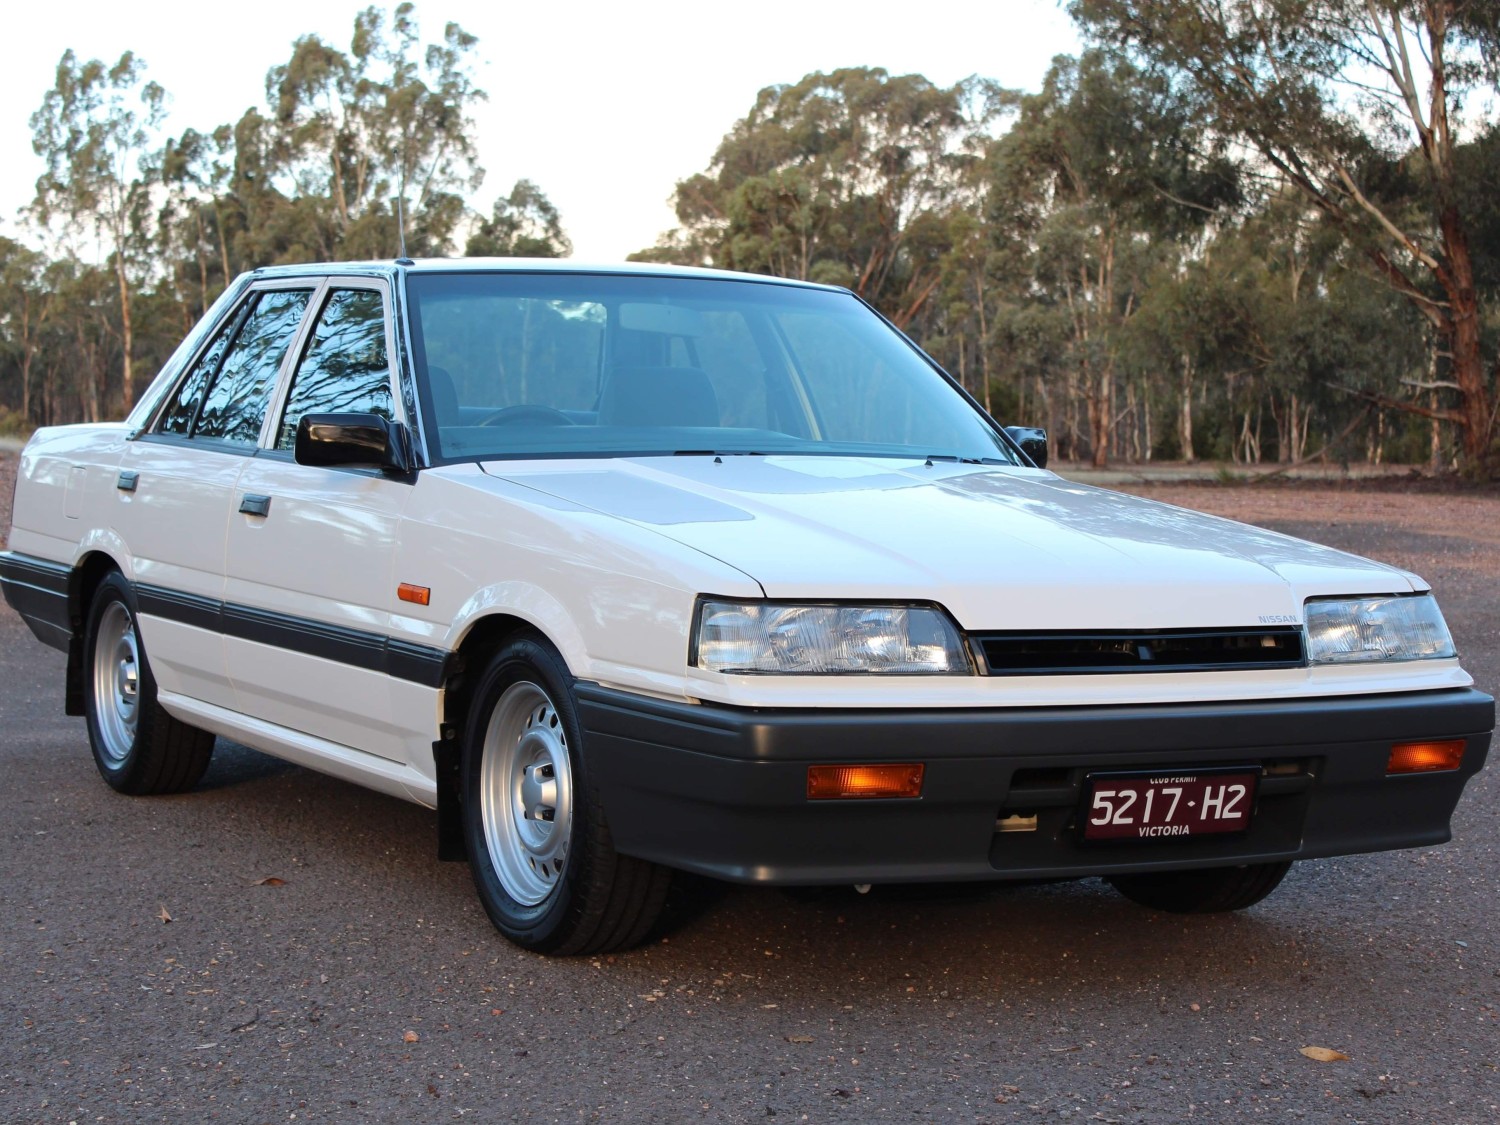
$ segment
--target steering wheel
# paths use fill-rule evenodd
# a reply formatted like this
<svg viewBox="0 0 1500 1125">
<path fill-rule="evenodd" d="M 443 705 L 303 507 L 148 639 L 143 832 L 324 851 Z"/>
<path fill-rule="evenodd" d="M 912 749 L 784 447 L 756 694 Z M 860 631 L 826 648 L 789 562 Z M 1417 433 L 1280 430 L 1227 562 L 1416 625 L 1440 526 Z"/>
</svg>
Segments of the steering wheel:
<svg viewBox="0 0 1500 1125">
<path fill-rule="evenodd" d="M 478 422 L 479 426 L 502 426 L 520 423 L 533 422 L 555 425 L 575 425 L 575 421 L 560 410 L 540 404 L 519 404 L 498 409 Z"/>
</svg>

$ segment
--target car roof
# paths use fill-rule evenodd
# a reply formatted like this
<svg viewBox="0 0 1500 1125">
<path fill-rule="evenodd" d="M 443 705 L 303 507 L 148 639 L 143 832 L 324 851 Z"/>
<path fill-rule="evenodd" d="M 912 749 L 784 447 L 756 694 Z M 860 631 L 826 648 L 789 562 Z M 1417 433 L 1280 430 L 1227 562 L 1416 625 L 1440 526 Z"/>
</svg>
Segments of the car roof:
<svg viewBox="0 0 1500 1125">
<path fill-rule="evenodd" d="M 733 280 L 844 292 L 840 287 L 799 280 L 710 268 L 642 262 L 610 263 L 585 263 L 553 258 L 489 258 L 473 257 L 311 263 L 257 268 L 250 273 L 257 279 L 331 274 L 393 277 L 406 273 L 553 273 L 694 278 L 708 280 Z"/>
</svg>

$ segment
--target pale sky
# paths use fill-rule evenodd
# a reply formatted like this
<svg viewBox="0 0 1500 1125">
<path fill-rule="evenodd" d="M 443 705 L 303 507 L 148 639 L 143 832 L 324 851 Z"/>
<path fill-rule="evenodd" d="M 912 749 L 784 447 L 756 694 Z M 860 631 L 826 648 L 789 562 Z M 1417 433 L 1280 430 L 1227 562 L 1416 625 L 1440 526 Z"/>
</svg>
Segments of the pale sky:
<svg viewBox="0 0 1500 1125">
<path fill-rule="evenodd" d="M 479 0 L 418 0 L 423 43 L 441 38 L 443 23 L 453 19 L 478 37 L 476 79 L 490 97 L 475 113 L 479 159 L 488 176 L 472 202 L 483 212 L 521 176 L 534 180 L 558 207 L 579 260 L 610 262 L 651 244 L 675 221 L 668 201 L 676 181 L 706 168 L 720 139 L 750 108 L 759 89 L 843 66 L 882 66 L 893 74 L 918 73 L 943 86 L 973 74 L 1034 91 L 1054 55 L 1079 51 L 1078 35 L 1056 0 L 839 0 L 787 0 L 734 5 L 674 0 L 508 4 Z M 171 94 L 167 133 L 233 122 L 251 105 L 264 107 L 264 74 L 289 58 L 293 39 L 312 32 L 345 51 L 359 0 L 263 0 L 239 6 L 192 0 L 153 0 L 148 4 L 65 0 L 56 7 L 42 3 L 10 6 L 6 16 L 8 47 L 0 87 L 0 232 L 25 237 L 13 217 L 30 199 L 42 165 L 31 149 L 28 120 L 52 82 L 63 50 L 112 63 L 128 48 L 146 61 L 148 74 Z"/>
</svg>

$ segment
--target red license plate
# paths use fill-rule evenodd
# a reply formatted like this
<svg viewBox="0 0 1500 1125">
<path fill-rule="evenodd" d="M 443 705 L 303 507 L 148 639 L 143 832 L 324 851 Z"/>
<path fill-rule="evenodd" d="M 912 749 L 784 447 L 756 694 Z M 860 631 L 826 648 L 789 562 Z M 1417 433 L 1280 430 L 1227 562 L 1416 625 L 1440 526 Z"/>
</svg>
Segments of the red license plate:
<svg viewBox="0 0 1500 1125">
<path fill-rule="evenodd" d="M 1250 826 L 1258 770 L 1240 769 L 1121 775 L 1096 774 L 1089 777 L 1083 819 L 1085 840 L 1140 840 L 1183 839 L 1212 834 L 1242 832 Z"/>
</svg>

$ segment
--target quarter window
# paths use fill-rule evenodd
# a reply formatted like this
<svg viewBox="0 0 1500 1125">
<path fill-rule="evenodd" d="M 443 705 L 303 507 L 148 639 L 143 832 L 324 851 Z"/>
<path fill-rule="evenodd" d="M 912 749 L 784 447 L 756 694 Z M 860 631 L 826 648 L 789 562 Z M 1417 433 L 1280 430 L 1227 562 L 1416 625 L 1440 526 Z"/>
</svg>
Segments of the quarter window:
<svg viewBox="0 0 1500 1125">
<path fill-rule="evenodd" d="M 309 290 L 270 290 L 260 293 L 241 326 L 209 390 L 192 437 L 253 444 L 258 439 L 277 373 L 304 314 L 311 295 Z"/>
<path fill-rule="evenodd" d="M 371 289 L 339 289 L 330 293 L 293 381 L 277 438 L 277 449 L 292 449 L 297 426 L 303 414 L 327 412 L 369 412 L 391 420 L 394 416 L 381 292 Z"/>
</svg>

